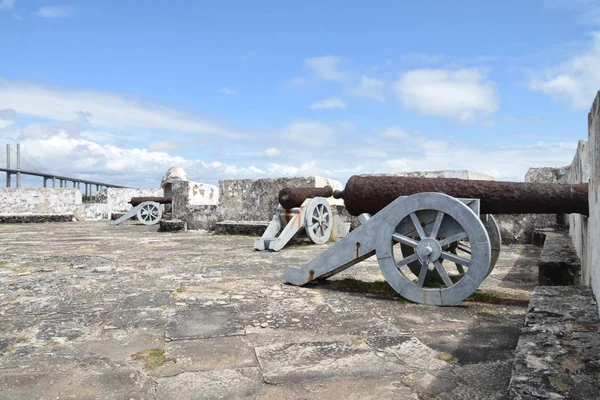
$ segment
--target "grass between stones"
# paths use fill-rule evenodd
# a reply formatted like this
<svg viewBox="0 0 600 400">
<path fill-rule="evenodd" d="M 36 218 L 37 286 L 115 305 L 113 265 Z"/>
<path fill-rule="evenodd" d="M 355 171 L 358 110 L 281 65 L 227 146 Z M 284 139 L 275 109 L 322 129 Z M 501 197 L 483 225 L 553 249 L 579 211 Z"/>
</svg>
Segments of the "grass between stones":
<svg viewBox="0 0 600 400">
<path fill-rule="evenodd" d="M 370 282 L 347 278 L 340 280 L 331 280 L 321 283 L 333 290 L 343 291 L 357 293 L 362 293 L 378 295 L 399 297 L 398 293 L 385 281 L 374 281 Z"/>
<path fill-rule="evenodd" d="M 443 352 L 439 352 L 441 353 L 437 353 L 435 357 L 440 360 L 448 362 L 455 362 L 456 360 L 456 358 L 451 354 Z"/>
<path fill-rule="evenodd" d="M 478 290 L 466 299 L 464 301 L 476 302 L 485 303 L 498 304 L 503 302 L 502 294 L 497 292 L 489 291 L 484 291 Z"/>
<path fill-rule="evenodd" d="M 169 361 L 174 361 L 174 359 L 165 356 L 165 350 L 160 348 L 155 348 L 141 351 L 131 355 L 131 358 L 135 360 L 140 360 L 144 361 L 144 369 L 148 370 L 152 370 L 162 366 Z"/>
</svg>

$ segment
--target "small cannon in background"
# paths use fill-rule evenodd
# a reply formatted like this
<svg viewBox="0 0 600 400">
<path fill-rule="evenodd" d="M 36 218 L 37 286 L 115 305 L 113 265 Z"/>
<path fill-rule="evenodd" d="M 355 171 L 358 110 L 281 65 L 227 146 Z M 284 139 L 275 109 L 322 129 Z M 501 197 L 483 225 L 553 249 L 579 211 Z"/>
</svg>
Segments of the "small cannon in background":
<svg viewBox="0 0 600 400">
<path fill-rule="evenodd" d="M 588 215 L 588 184 L 580 185 L 478 181 L 448 178 L 415 178 L 380 175 L 351 176 L 343 191 L 334 191 L 334 197 L 343 199 L 349 213 L 359 218 L 360 226 L 302 268 L 287 267 L 284 274 L 284 281 L 294 285 L 302 285 L 315 280 L 328 278 L 376 254 L 383 275 L 392 288 L 402 296 L 416 303 L 439 305 L 454 305 L 473 294 L 493 268 L 500 252 L 500 232 L 491 214 L 560 213 L 576 213 Z"/>
<path fill-rule="evenodd" d="M 326 198 L 332 196 L 333 190 L 331 186 L 327 186 L 320 188 L 309 187 L 293 188 L 284 188 L 279 193 L 279 205 L 273 218 L 261 238 L 254 242 L 254 250 L 263 250 L 280 251 L 303 227 L 312 242 L 316 244 L 324 244 L 330 239 L 332 227 L 332 213 L 330 205 Z"/>
<path fill-rule="evenodd" d="M 118 219 L 110 222 L 111 225 L 117 225 L 137 215 L 138 220 L 145 225 L 153 225 L 159 222 L 163 214 L 163 205 L 172 205 L 172 198 L 168 197 L 134 197 L 128 202 L 133 206 L 130 210 Z"/>
</svg>

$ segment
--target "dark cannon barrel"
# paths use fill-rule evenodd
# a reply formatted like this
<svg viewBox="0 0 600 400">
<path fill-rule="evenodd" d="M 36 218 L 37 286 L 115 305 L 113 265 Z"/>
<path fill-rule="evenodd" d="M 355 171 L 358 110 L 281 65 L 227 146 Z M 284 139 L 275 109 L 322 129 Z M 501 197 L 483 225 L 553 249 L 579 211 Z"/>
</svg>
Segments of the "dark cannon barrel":
<svg viewBox="0 0 600 400">
<path fill-rule="evenodd" d="M 289 209 L 300 206 L 307 198 L 322 197 L 331 197 L 333 193 L 333 190 L 331 186 L 326 186 L 321 188 L 309 187 L 302 187 L 292 188 L 288 187 L 283 189 L 279 192 L 279 204 L 285 209 Z"/>
<path fill-rule="evenodd" d="M 172 198 L 168 197 L 132 197 L 129 203 L 134 207 L 144 202 L 150 201 L 155 202 L 161 204 L 168 204 L 172 203 Z"/>
<path fill-rule="evenodd" d="M 352 215 L 357 216 L 363 213 L 375 214 L 400 196 L 405 196 L 425 192 L 439 192 L 458 198 L 476 198 L 481 200 L 481 214 L 561 214 L 574 213 L 589 215 L 588 194 L 588 184 L 534 183 L 492 181 L 482 180 L 468 180 L 452 178 L 422 178 L 382 175 L 355 175 L 349 179 L 343 191 L 334 191 L 334 197 L 343 199 L 347 210 Z"/>
</svg>

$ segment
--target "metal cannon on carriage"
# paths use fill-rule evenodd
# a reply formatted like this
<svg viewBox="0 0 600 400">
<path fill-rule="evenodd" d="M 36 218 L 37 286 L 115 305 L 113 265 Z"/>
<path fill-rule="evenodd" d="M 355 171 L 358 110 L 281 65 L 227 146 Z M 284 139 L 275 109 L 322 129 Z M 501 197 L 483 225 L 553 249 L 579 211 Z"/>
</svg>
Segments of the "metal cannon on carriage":
<svg viewBox="0 0 600 400">
<path fill-rule="evenodd" d="M 392 288 L 402 296 L 416 303 L 439 305 L 454 305 L 473 294 L 493 269 L 500 253 L 501 239 L 499 228 L 492 214 L 559 214 L 576 213 L 588 215 L 588 185 L 483 181 L 448 178 L 419 178 L 379 175 L 350 177 L 343 191 L 334 191 L 333 197 L 343 199 L 349 213 L 357 217 L 361 224 L 341 240 L 303 267 L 287 267 L 284 273 L 284 282 L 295 285 L 303 285 L 315 280 L 326 279 L 370 257 L 375 255 L 383 275 Z"/>
<path fill-rule="evenodd" d="M 170 207 L 172 203 L 172 198 L 168 197 L 133 197 L 129 202 L 133 207 L 123 215 L 114 221 L 110 221 L 110 225 L 117 225 L 129 219 L 137 216 L 137 218 L 143 225 L 153 225 L 158 223 L 162 217 L 166 207 Z"/>
</svg>

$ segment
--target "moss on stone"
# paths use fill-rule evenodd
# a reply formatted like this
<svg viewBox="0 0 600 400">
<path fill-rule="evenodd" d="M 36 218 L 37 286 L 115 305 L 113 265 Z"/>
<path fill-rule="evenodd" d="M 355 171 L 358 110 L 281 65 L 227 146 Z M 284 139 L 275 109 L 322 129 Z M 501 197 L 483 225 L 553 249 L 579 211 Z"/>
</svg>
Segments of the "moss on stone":
<svg viewBox="0 0 600 400">
<path fill-rule="evenodd" d="M 451 354 L 443 352 L 438 352 L 435 357 L 440 360 L 448 362 L 455 362 L 456 360 L 456 358 Z"/>
<path fill-rule="evenodd" d="M 131 358 L 135 360 L 140 360 L 144 361 L 144 369 L 148 370 L 152 370 L 162 366 L 168 361 L 172 361 L 174 360 L 165 356 L 165 350 L 161 348 L 155 348 L 151 349 L 143 350 L 132 355 L 131 354 Z"/>
</svg>

